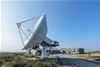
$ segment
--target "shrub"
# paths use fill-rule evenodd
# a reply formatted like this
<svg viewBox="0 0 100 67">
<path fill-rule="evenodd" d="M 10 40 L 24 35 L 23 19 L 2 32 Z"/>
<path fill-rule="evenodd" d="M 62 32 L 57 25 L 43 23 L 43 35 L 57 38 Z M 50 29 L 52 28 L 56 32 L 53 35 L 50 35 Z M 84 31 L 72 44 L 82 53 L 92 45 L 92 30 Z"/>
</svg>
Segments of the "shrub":
<svg viewBox="0 0 100 67">
<path fill-rule="evenodd" d="M 46 60 L 39 60 L 32 66 L 37 67 L 57 67 L 57 64 L 54 63 Z"/>
<path fill-rule="evenodd" d="M 0 58 L 0 67 L 2 66 L 3 62 Z"/>
<path fill-rule="evenodd" d="M 15 64 L 11 62 L 7 62 L 2 66 L 7 67 L 13 67 L 14 65 Z"/>
<path fill-rule="evenodd" d="M 15 56 L 11 57 L 8 56 L 0 58 L 0 67 L 3 65 L 5 66 L 3 67 L 57 67 L 57 62 L 56 64 L 57 60 L 53 59 L 39 59 L 39 58 L 36 60 L 30 60 L 26 58 L 24 58 L 21 56 Z"/>
</svg>

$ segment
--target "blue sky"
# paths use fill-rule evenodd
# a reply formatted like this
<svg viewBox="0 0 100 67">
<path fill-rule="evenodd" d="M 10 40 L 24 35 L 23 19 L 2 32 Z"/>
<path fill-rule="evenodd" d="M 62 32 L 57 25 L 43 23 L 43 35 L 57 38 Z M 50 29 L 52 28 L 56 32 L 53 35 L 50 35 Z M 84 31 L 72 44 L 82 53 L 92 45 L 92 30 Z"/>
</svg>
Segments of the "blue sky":
<svg viewBox="0 0 100 67">
<path fill-rule="evenodd" d="M 99 50 L 100 48 L 100 1 L 5 1 L 1 3 L 1 33 L 1 51 L 21 51 L 22 47 L 20 38 L 16 24 L 16 22 L 18 22 L 35 17 L 35 16 L 39 16 L 44 12 L 47 16 L 48 31 L 48 35 L 47 36 L 54 40 L 60 41 L 59 42 L 61 46 L 58 48 L 77 48 L 79 47 L 84 48 L 88 51 L 93 50 Z"/>
</svg>

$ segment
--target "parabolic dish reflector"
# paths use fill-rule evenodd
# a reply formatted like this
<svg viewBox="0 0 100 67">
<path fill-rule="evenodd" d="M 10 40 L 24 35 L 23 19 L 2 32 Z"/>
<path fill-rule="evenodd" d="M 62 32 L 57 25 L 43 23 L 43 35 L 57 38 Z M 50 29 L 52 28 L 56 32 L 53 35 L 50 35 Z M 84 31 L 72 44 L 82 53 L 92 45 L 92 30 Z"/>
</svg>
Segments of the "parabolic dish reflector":
<svg viewBox="0 0 100 67">
<path fill-rule="evenodd" d="M 34 27 L 33 32 L 31 36 L 29 38 L 25 43 L 25 45 L 23 49 L 24 50 L 31 48 L 35 46 L 37 46 L 46 38 L 47 30 L 47 26 L 46 15 L 42 15 L 37 22 Z"/>
</svg>

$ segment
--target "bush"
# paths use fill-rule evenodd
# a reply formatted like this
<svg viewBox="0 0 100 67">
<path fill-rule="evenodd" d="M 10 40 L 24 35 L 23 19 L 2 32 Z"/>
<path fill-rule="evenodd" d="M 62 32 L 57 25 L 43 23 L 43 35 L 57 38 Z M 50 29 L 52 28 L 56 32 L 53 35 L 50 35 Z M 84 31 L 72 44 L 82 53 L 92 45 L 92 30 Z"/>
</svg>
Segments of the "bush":
<svg viewBox="0 0 100 67">
<path fill-rule="evenodd" d="M 57 67 L 57 64 L 54 63 L 46 60 L 38 60 L 34 65 L 34 67 Z"/>
<path fill-rule="evenodd" d="M 6 57 L 1 57 L 1 61 L 2 60 L 6 61 L 4 62 L 11 61 L 15 58 L 11 56 L 4 56 Z"/>
<path fill-rule="evenodd" d="M 21 56 L 16 56 L 10 57 L 12 56 L 8 56 L 0 58 L 0 67 L 3 65 L 5 66 L 3 67 L 57 67 L 57 62 L 56 64 L 57 60 L 53 59 L 39 59 L 39 58 L 36 60 L 30 60 Z"/>
<path fill-rule="evenodd" d="M 14 64 L 14 66 L 12 67 L 25 67 L 26 63 L 18 63 Z"/>
<path fill-rule="evenodd" d="M 94 61 L 100 61 L 100 58 L 99 58 Z"/>
<path fill-rule="evenodd" d="M 0 58 L 0 67 L 2 66 L 3 62 Z"/>
<path fill-rule="evenodd" d="M 14 65 L 15 64 L 11 62 L 7 62 L 2 66 L 7 67 L 13 67 Z"/>
</svg>

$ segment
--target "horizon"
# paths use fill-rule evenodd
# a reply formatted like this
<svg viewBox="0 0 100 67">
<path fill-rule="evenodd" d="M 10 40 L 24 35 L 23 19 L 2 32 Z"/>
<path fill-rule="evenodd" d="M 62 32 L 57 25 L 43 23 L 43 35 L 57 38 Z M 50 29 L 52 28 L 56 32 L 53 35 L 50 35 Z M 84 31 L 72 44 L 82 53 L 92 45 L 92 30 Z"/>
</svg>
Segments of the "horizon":
<svg viewBox="0 0 100 67">
<path fill-rule="evenodd" d="M 83 48 L 87 51 L 91 51 L 100 50 L 100 8 L 100 1 L 49 1 L 14 1 L 2 1 L 1 4 L 1 39 L 1 48 L 0 52 L 3 51 L 22 51 L 23 46 L 18 31 L 16 23 L 27 19 L 33 18 L 33 17 L 42 15 L 43 11 L 46 15 L 48 29 L 48 33 L 47 36 L 54 40 L 58 41 L 60 44 L 61 45 L 57 48 Z"/>
</svg>

